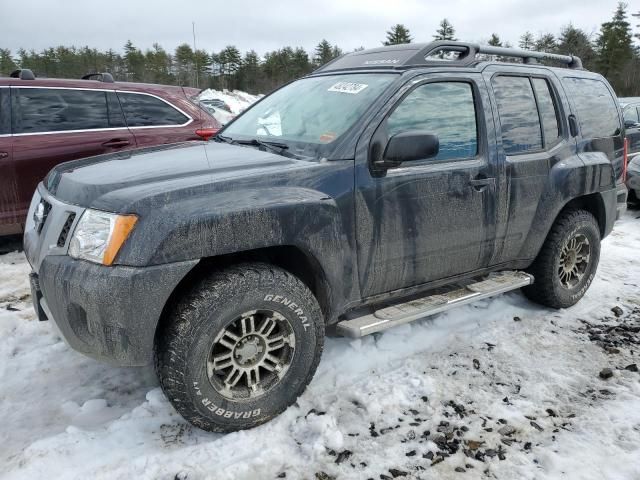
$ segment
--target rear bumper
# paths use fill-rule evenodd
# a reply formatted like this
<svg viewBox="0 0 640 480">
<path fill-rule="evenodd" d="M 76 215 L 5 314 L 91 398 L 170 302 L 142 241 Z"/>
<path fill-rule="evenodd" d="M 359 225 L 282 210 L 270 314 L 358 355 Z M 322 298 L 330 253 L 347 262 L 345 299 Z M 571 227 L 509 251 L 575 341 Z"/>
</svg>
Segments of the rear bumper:
<svg viewBox="0 0 640 480">
<path fill-rule="evenodd" d="M 197 261 L 191 261 L 140 268 L 121 266 L 106 267 L 66 256 L 47 256 L 42 260 L 38 274 L 32 274 L 32 291 L 34 306 L 41 320 L 49 319 L 55 322 L 65 340 L 73 349 L 98 360 L 121 366 L 149 365 L 153 357 L 153 344 L 156 327 L 168 298 L 182 278 L 193 268 Z"/>
</svg>

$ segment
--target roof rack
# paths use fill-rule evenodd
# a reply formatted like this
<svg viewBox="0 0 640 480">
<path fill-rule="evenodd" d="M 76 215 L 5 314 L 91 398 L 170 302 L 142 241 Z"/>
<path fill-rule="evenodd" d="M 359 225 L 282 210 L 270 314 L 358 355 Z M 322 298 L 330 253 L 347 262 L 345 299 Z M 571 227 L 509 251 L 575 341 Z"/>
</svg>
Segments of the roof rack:
<svg viewBox="0 0 640 480">
<path fill-rule="evenodd" d="M 19 69 L 12 71 L 10 74 L 10 78 L 18 78 L 22 80 L 35 80 L 35 76 L 31 69 Z"/>
<path fill-rule="evenodd" d="M 110 73 L 104 72 L 102 73 L 91 73 L 87 74 L 80 78 L 83 80 L 95 80 L 106 83 L 114 83 L 114 81 L 113 77 Z"/>
<path fill-rule="evenodd" d="M 322 71 L 361 68 L 384 68 L 403 69 L 422 66 L 441 66 L 445 64 L 458 67 L 465 67 L 472 66 L 482 60 L 476 56 L 481 54 L 507 57 L 522 58 L 523 64 L 536 64 L 538 59 L 546 59 L 553 60 L 573 69 L 582 69 L 582 63 L 579 57 L 542 52 L 481 45 L 473 43 L 450 41 L 436 41 L 431 43 L 395 45 L 349 53 L 335 59 L 315 71 Z M 455 58 L 445 58 L 445 54 L 455 53 Z"/>
</svg>

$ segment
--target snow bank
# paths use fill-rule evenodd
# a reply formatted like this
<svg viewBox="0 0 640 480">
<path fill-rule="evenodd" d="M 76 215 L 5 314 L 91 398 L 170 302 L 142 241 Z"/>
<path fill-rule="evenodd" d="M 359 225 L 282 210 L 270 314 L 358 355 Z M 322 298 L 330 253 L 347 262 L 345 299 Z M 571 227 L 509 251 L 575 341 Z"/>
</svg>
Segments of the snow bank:
<svg viewBox="0 0 640 480">
<path fill-rule="evenodd" d="M 225 89 L 221 91 L 212 89 L 207 89 L 200 93 L 199 98 L 202 100 L 218 99 L 224 101 L 230 108 L 232 113 L 237 115 L 247 108 L 250 105 L 262 97 L 264 95 L 254 95 L 238 90 L 229 91 Z"/>
</svg>

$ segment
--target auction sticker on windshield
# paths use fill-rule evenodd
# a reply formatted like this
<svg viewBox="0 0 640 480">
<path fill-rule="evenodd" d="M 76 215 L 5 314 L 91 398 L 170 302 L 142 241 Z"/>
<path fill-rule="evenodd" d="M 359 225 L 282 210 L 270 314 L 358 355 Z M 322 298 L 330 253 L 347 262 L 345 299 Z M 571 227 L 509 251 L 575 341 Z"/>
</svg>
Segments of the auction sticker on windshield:
<svg viewBox="0 0 640 480">
<path fill-rule="evenodd" d="M 331 86 L 327 91 L 334 92 L 353 94 L 358 94 L 369 85 L 365 84 L 351 82 L 338 82 Z"/>
</svg>

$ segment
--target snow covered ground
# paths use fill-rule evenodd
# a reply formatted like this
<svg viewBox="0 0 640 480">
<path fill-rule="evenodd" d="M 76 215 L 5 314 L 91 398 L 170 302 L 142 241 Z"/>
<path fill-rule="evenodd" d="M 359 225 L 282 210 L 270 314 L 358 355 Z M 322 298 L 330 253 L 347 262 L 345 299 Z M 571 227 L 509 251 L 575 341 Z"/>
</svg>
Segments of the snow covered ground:
<svg viewBox="0 0 640 480">
<path fill-rule="evenodd" d="M 27 278 L 29 268 L 21 252 L 0 255 L 0 479 L 74 478 L 163 479 L 328 479 L 453 478 L 638 480 L 640 476 L 640 374 L 631 366 L 640 364 L 640 212 L 628 212 L 604 242 L 598 276 L 584 299 L 572 309 L 557 311 L 540 308 L 515 292 L 360 340 L 329 338 L 317 375 L 296 405 L 268 424 L 252 430 L 225 435 L 203 433 L 183 422 L 163 396 L 150 368 L 123 369 L 100 364 L 69 349 L 48 323 L 37 322 L 31 306 Z M 599 375 L 603 368 L 611 368 L 612 378 L 602 379 Z"/>
</svg>

